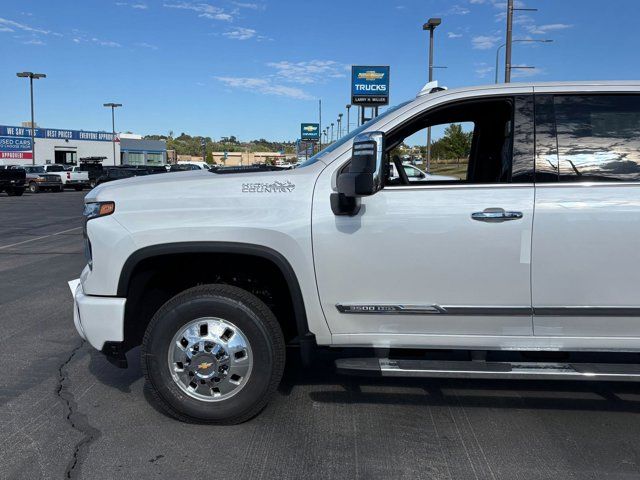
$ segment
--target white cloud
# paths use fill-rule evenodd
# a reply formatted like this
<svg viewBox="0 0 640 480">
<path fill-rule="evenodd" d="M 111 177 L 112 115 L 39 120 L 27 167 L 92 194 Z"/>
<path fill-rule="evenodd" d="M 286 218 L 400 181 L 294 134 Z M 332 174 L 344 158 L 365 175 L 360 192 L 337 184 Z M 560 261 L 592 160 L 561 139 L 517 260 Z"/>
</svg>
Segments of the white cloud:
<svg viewBox="0 0 640 480">
<path fill-rule="evenodd" d="M 47 44 L 43 41 L 38 39 L 32 39 L 21 43 L 27 45 L 42 46 Z"/>
<path fill-rule="evenodd" d="M 286 81 L 291 83 L 308 84 L 318 83 L 328 78 L 345 78 L 348 67 L 340 63 L 329 60 L 310 60 L 312 61 L 294 62 L 283 61 L 267 63 L 267 66 L 274 68 L 277 76 Z"/>
<path fill-rule="evenodd" d="M 167 3 L 163 4 L 163 7 L 194 11 L 199 14 L 198 17 L 224 21 L 229 21 L 233 20 L 234 12 L 227 12 L 222 8 L 205 3 L 181 2 L 176 3 Z"/>
<path fill-rule="evenodd" d="M 228 38 L 236 40 L 247 40 L 256 37 L 257 32 L 253 29 L 241 27 L 235 29 L 224 33 L 222 35 Z"/>
<path fill-rule="evenodd" d="M 543 75 L 547 72 L 541 68 L 537 68 L 519 69 L 514 66 L 511 73 L 511 78 L 526 78 L 541 75 Z"/>
<path fill-rule="evenodd" d="M 50 30 L 46 30 L 37 28 L 24 24 L 3 18 L 0 17 L 0 26 L 3 30 L 1 31 L 11 31 L 20 30 L 36 34 L 41 34 L 48 35 L 52 33 Z"/>
<path fill-rule="evenodd" d="M 483 62 L 475 64 L 475 71 L 476 75 L 480 78 L 486 78 L 488 74 L 494 70 L 494 68 Z"/>
<path fill-rule="evenodd" d="M 144 3 L 138 3 L 120 2 L 116 2 L 115 5 L 117 6 L 134 8 L 132 9 L 144 10 L 148 9 L 148 5 Z"/>
<path fill-rule="evenodd" d="M 102 46 L 114 48 L 118 48 L 122 46 L 122 45 L 116 42 L 112 41 L 108 41 L 99 39 L 95 37 L 91 38 L 91 41 L 96 44 Z"/>
<path fill-rule="evenodd" d="M 313 98 L 301 89 L 279 84 L 268 78 L 234 77 L 226 77 L 214 77 L 219 81 L 228 87 L 238 89 L 247 90 L 267 95 L 281 96 L 301 100 L 309 100 Z"/>
<path fill-rule="evenodd" d="M 532 34 L 546 34 L 552 31 L 557 31 L 567 29 L 572 27 L 572 25 L 560 23 L 554 23 L 556 24 L 536 25 L 531 25 L 526 27 L 528 32 Z"/>
<path fill-rule="evenodd" d="M 448 38 L 452 39 L 461 38 L 463 35 L 459 33 L 449 32 L 447 32 L 447 34 Z"/>
<path fill-rule="evenodd" d="M 498 36 L 477 36 L 472 38 L 472 45 L 474 49 L 478 49 L 483 50 L 490 49 L 497 45 L 497 44 L 502 38 Z"/>
<path fill-rule="evenodd" d="M 231 3 L 240 8 L 243 8 L 255 10 L 263 10 L 266 8 L 263 4 L 244 2 L 239 2 L 235 1 Z"/>
<path fill-rule="evenodd" d="M 133 44 L 138 47 L 150 49 L 154 50 L 158 50 L 158 47 L 155 45 L 144 42 L 141 42 Z"/>
<path fill-rule="evenodd" d="M 447 14 L 452 15 L 465 15 L 471 12 L 468 8 L 461 5 L 455 4 L 447 11 Z"/>
<path fill-rule="evenodd" d="M 470 4 L 484 4 L 486 0 L 470 0 Z"/>
</svg>

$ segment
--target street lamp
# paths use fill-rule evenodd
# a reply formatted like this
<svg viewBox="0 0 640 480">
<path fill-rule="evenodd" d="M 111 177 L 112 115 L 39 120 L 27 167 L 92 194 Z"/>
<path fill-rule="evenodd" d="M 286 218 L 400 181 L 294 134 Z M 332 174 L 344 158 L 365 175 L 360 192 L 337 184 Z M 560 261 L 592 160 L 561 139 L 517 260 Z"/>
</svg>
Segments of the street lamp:
<svg viewBox="0 0 640 480">
<path fill-rule="evenodd" d="M 46 74 L 37 73 L 29 72 L 16 72 L 17 77 L 24 78 L 29 78 L 30 82 L 30 95 L 31 117 L 31 127 L 30 131 L 31 135 L 32 151 L 32 164 L 35 165 L 36 154 L 35 141 L 35 131 L 34 108 L 33 85 L 33 79 L 46 78 Z"/>
<path fill-rule="evenodd" d="M 513 26 L 513 17 L 514 11 L 538 11 L 534 8 L 530 8 L 514 7 L 514 0 L 507 0 L 507 17 L 506 40 L 505 65 L 505 84 L 510 82 L 512 66 L 511 63 L 512 38 Z M 523 68 L 522 66 L 517 68 Z"/>
<path fill-rule="evenodd" d="M 424 31 L 429 31 L 429 43 L 428 76 L 428 80 L 430 83 L 433 79 L 433 58 L 434 36 L 434 32 L 435 28 L 441 24 L 441 18 L 430 18 L 422 27 Z M 427 165 L 431 164 L 430 163 L 431 155 L 431 129 L 429 126 L 427 129 Z"/>
<path fill-rule="evenodd" d="M 338 121 L 337 119 L 338 125 L 338 135 L 337 137 L 338 139 L 342 137 L 342 119 L 343 115 L 341 112 L 338 116 Z"/>
<path fill-rule="evenodd" d="M 330 124 L 331 128 L 331 134 L 330 141 L 333 142 L 334 135 L 334 131 L 332 130 L 334 130 L 333 126 L 334 128 L 334 123 L 332 123 Z"/>
<path fill-rule="evenodd" d="M 112 112 L 112 132 L 113 154 L 113 158 L 114 166 L 118 165 L 117 164 L 116 160 L 115 145 L 116 141 L 115 130 L 115 116 L 114 112 L 116 107 L 122 107 L 122 104 L 116 103 L 106 103 L 102 106 L 111 108 Z"/>
<path fill-rule="evenodd" d="M 350 132 L 350 109 L 352 105 L 351 104 L 347 104 L 346 106 L 347 114 L 347 136 Z"/>
<path fill-rule="evenodd" d="M 505 47 L 506 42 L 498 47 L 496 51 L 495 79 L 495 83 L 498 84 L 499 57 L 501 48 Z M 522 42 L 545 43 L 550 43 L 554 41 L 550 39 L 516 39 L 511 41 L 513 42 L 511 43 Z M 530 67 L 516 66 L 511 66 L 510 69 L 517 68 L 528 68 Z M 529 68 L 534 68 L 533 66 Z"/>
</svg>

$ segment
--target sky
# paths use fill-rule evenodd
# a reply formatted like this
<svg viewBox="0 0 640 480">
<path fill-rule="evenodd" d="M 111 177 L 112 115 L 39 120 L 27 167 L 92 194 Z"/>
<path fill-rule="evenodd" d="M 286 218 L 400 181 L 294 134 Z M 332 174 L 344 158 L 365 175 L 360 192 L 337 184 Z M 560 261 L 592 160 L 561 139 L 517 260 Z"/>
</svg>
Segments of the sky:
<svg viewBox="0 0 640 480">
<path fill-rule="evenodd" d="M 494 83 L 496 49 L 505 39 L 506 0 L 325 0 L 318 2 L 295 0 L 214 0 L 208 1 L 150 0 L 115 1 L 105 0 L 0 0 L 0 125 L 16 125 L 29 120 L 28 81 L 14 76 L 21 70 L 48 74 L 35 84 L 36 121 L 41 127 L 111 131 L 110 111 L 102 106 L 106 101 L 124 104 L 116 113 L 116 130 L 147 134 L 187 133 L 217 138 L 233 135 L 243 140 L 262 138 L 277 141 L 293 140 L 299 136 L 300 123 L 318 121 L 318 98 L 323 101 L 323 124 L 335 120 L 349 102 L 350 65 L 391 65 L 391 105 L 413 98 L 427 80 L 428 33 L 420 27 L 430 17 L 442 17 L 442 23 L 435 31 L 435 65 L 448 67 L 435 70 L 436 80 L 449 87 Z M 552 39 L 552 43 L 522 42 L 514 44 L 512 64 L 536 66 L 532 69 L 513 70 L 512 81 L 640 79 L 640 0 L 517 0 L 516 7 L 538 10 L 515 12 L 513 39 Z M 502 48 L 500 79 L 504 76 Z"/>
</svg>

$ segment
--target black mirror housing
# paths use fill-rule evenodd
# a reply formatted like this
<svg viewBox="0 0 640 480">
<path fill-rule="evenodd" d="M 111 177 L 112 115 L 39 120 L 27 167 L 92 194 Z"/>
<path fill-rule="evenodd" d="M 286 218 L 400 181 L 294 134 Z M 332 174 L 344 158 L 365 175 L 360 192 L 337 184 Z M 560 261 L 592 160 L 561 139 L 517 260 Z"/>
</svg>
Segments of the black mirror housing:
<svg viewBox="0 0 640 480">
<path fill-rule="evenodd" d="M 384 134 L 381 132 L 370 132 L 356 136 L 353 143 L 352 152 L 351 163 L 347 172 L 342 173 L 337 180 L 337 191 L 348 197 L 357 197 L 373 195 L 382 188 L 384 179 L 383 172 L 384 142 Z"/>
<path fill-rule="evenodd" d="M 353 143 L 351 162 L 348 170 L 337 177 L 337 193 L 332 194 L 331 199 L 332 212 L 337 215 L 355 215 L 359 210 L 359 197 L 373 195 L 384 187 L 383 165 L 384 153 L 384 132 L 370 132 L 356 136 Z"/>
</svg>

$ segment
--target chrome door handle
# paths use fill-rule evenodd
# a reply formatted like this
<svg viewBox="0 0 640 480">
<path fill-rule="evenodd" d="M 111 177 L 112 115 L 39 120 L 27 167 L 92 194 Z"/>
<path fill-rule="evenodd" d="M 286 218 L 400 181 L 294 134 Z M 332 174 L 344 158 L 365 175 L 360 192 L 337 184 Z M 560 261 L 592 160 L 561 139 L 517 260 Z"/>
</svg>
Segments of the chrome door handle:
<svg viewBox="0 0 640 480">
<path fill-rule="evenodd" d="M 511 220 L 517 220 L 522 218 L 523 216 L 522 212 L 516 211 L 506 211 L 501 208 L 488 208 L 480 212 L 475 212 L 471 214 L 471 219 L 479 221 L 493 223 L 498 223 Z"/>
</svg>

